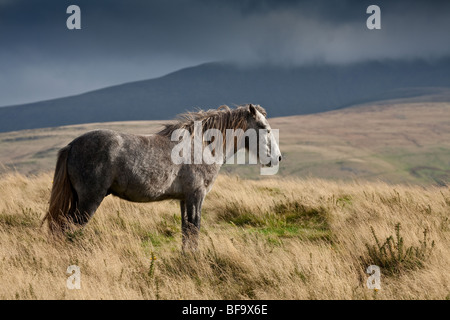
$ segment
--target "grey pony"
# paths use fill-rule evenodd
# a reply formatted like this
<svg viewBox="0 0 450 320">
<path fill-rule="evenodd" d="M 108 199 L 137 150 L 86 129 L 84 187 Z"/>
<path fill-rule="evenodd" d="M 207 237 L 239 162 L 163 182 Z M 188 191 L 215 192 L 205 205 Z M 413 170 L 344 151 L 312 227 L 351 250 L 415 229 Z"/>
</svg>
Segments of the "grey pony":
<svg viewBox="0 0 450 320">
<path fill-rule="evenodd" d="M 61 234 L 75 226 L 84 226 L 93 215 L 105 197 L 110 194 L 132 202 L 148 202 L 175 199 L 180 201 L 182 221 L 182 251 L 188 249 L 195 250 L 198 245 L 202 204 L 206 195 L 211 189 L 221 167 L 221 163 L 207 164 L 174 164 L 171 158 L 171 151 L 178 142 L 171 139 L 172 133 L 178 129 L 185 129 L 192 133 L 195 121 L 202 121 L 203 132 L 212 128 L 220 130 L 225 137 L 227 129 L 240 129 L 244 131 L 250 128 L 257 130 L 263 128 L 270 131 L 270 126 L 266 118 L 266 112 L 261 106 L 249 104 L 231 109 L 225 106 L 205 111 L 188 112 L 179 116 L 177 121 L 166 124 L 162 130 L 152 135 L 137 135 L 117 132 L 109 130 L 94 130 L 81 135 L 59 151 L 48 212 L 43 222 L 47 220 L 51 234 Z M 248 148 L 244 138 L 237 137 L 235 151 L 241 148 Z M 281 162 L 281 155 L 277 145 L 276 154 L 270 155 L 272 163 Z"/>
</svg>

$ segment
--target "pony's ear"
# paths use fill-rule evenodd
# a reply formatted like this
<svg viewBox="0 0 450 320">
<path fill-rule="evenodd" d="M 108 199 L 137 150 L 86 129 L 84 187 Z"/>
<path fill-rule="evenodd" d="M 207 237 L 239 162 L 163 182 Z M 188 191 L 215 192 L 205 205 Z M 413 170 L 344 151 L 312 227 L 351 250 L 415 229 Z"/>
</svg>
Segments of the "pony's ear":
<svg viewBox="0 0 450 320">
<path fill-rule="evenodd" d="M 254 105 L 253 104 L 249 104 L 249 111 L 252 116 L 256 118 L 257 111 Z"/>
</svg>

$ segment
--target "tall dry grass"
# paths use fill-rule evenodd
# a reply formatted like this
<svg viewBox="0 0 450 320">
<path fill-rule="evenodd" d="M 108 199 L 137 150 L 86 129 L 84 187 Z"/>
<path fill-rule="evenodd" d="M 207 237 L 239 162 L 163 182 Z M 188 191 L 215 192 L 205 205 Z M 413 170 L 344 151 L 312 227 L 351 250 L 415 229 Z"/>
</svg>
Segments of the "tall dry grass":
<svg viewBox="0 0 450 320">
<path fill-rule="evenodd" d="M 39 227 L 47 208 L 52 178 L 49 173 L 27 178 L 17 173 L 0 176 L 0 299 L 450 299 L 450 189 L 433 187 L 426 189 L 414 186 L 394 186 L 381 183 L 340 183 L 314 179 L 302 180 L 273 180 L 247 181 L 234 177 L 220 176 L 204 204 L 200 248 L 198 252 L 182 255 L 181 249 L 180 217 L 178 203 L 173 201 L 144 204 L 135 204 L 111 197 L 106 198 L 92 220 L 85 229 L 69 234 L 63 239 L 56 241 L 48 237 L 46 227 Z M 371 227 L 381 240 L 393 234 L 395 225 L 400 222 L 405 246 L 418 245 L 422 239 L 425 227 L 429 230 L 429 238 L 435 241 L 435 246 L 421 268 L 404 270 L 392 275 L 385 275 L 381 269 L 381 291 L 369 290 L 366 285 L 367 244 L 374 244 Z M 68 265 L 78 265 L 81 271 L 81 289 L 70 290 L 66 286 Z"/>
</svg>

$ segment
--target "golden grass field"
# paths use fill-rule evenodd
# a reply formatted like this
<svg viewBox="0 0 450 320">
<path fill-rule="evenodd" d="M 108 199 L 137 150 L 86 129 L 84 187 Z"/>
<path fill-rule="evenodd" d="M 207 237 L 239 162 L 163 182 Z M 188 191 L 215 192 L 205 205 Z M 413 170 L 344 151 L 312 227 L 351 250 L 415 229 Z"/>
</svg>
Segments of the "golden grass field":
<svg viewBox="0 0 450 320">
<path fill-rule="evenodd" d="M 0 299 L 450 299 L 450 130 L 450 103 L 402 103 L 391 102 L 312 115 L 270 119 L 271 127 L 280 129 L 280 146 L 285 158 L 276 177 L 260 177 L 256 166 L 225 166 L 203 205 L 200 251 L 185 254 L 181 253 L 181 221 L 178 203 L 174 201 L 143 204 L 132 203 L 110 196 L 106 198 L 87 227 L 57 240 L 49 237 L 41 221 L 48 207 L 57 150 L 82 133 L 95 128 L 106 128 L 143 134 L 154 132 L 162 122 L 102 123 L 4 133 L 0 136 Z M 369 249 L 377 245 L 371 227 L 381 244 L 396 233 L 395 226 L 399 223 L 403 243 L 391 242 L 391 248 L 375 249 L 375 258 L 381 257 L 381 290 L 367 289 L 365 269 L 375 260 Z M 79 265 L 81 273 L 81 289 L 68 290 L 66 269 L 71 265 Z M 424 241 L 424 230 L 429 238 Z"/>
<path fill-rule="evenodd" d="M 360 182 L 340 183 L 316 179 L 267 179 L 255 181 L 243 180 L 235 176 L 221 175 L 205 201 L 199 251 L 185 254 L 181 252 L 181 227 L 178 203 L 171 201 L 157 203 L 137 204 L 109 196 L 104 201 L 86 228 L 56 241 L 48 236 L 46 226 L 40 227 L 40 222 L 46 211 L 52 183 L 52 174 L 27 177 L 14 172 L 0 177 L 0 299 L 450 299 L 450 188 L 391 185 L 380 182 Z M 380 241 L 391 235 L 399 221 L 405 248 L 419 245 L 425 229 L 429 230 L 428 237 L 436 244 L 418 268 L 401 268 L 399 273 L 390 274 L 381 269 L 381 290 L 375 291 L 366 287 L 367 249 L 365 244 L 376 244 L 369 228 L 373 227 Z M 68 265 L 79 265 L 81 273 L 81 289 L 67 289 Z"/>
</svg>

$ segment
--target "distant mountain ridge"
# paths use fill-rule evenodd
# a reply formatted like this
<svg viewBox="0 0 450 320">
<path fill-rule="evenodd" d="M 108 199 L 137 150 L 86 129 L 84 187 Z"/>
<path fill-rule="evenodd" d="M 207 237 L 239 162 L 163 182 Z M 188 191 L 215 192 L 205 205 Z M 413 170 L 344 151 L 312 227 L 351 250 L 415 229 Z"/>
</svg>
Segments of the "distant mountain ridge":
<svg viewBox="0 0 450 320">
<path fill-rule="evenodd" d="M 450 101 L 450 58 L 432 62 L 418 61 L 380 61 L 364 62 L 346 65 L 319 65 L 292 67 L 267 66 L 253 67 L 241 67 L 225 63 L 209 63 L 180 70 L 159 78 L 123 84 L 68 97 L 39 102 L 0 108 L 0 132 L 94 122 L 171 119 L 177 114 L 196 108 L 215 108 L 223 104 L 233 105 L 251 102 L 260 104 L 267 109 L 270 117 L 284 116 L 322 112 L 371 101 L 399 98 L 422 97 Z"/>
</svg>

